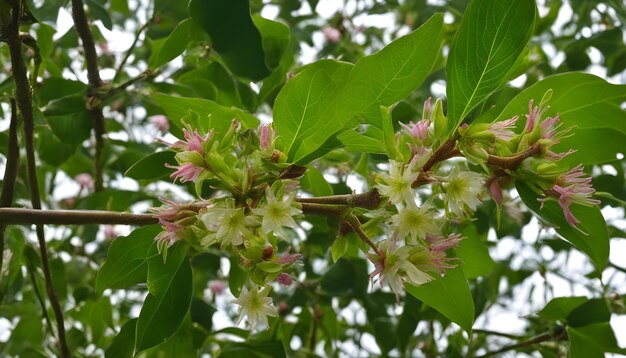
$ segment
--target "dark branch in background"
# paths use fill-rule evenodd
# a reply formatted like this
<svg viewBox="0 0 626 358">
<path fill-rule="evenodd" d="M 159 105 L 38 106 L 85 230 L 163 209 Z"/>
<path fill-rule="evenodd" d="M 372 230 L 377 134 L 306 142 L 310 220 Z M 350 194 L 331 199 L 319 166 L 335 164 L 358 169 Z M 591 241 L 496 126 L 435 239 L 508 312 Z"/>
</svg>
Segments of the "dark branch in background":
<svg viewBox="0 0 626 358">
<path fill-rule="evenodd" d="M 15 84 L 15 96 L 21 117 L 24 123 L 25 142 L 27 161 L 29 185 L 31 193 L 31 202 L 34 209 L 40 209 L 41 205 L 34 149 L 34 125 L 32 101 L 32 93 L 22 52 L 22 43 L 19 33 L 19 21 L 22 11 L 20 0 L 12 0 L 12 7 L 11 22 L 5 27 L 6 39 L 10 53 L 13 77 Z M 55 315 L 62 358 L 70 357 L 70 351 L 66 341 L 63 312 L 53 286 L 50 271 L 43 225 L 36 225 L 36 232 L 41 253 L 41 258 L 47 293 Z"/>
<path fill-rule="evenodd" d="M 151 78 L 155 76 L 155 71 L 148 69 L 135 77 L 131 78 L 125 82 L 116 87 L 112 88 L 107 91 L 103 93 L 98 95 L 98 98 L 102 100 L 109 98 L 123 91 L 127 88 L 133 84 L 138 81 L 147 79 Z"/>
<path fill-rule="evenodd" d="M 18 122 L 18 116 L 17 105 L 15 99 L 11 99 L 11 115 L 9 131 L 9 135 L 6 154 L 7 159 L 5 169 L 5 174 L 3 180 L 2 191 L 0 195 L 0 207 L 8 207 L 12 206 L 15 186 L 19 164 L 19 150 L 17 134 Z M 0 224 L 0 278 L 2 277 L 3 257 L 6 225 Z M 0 292 L 0 303 L 2 300 L 3 292 Z"/>
<path fill-rule="evenodd" d="M 567 339 L 567 333 L 564 327 L 558 326 L 552 331 L 542 334 L 526 341 L 521 342 L 507 346 L 495 351 L 488 352 L 481 356 L 476 357 L 479 358 L 484 358 L 494 356 L 508 351 L 521 349 L 530 347 L 537 344 L 550 341 L 557 341 Z"/>
<path fill-rule="evenodd" d="M 100 102 L 97 97 L 97 91 L 103 84 L 99 74 L 98 59 L 93 38 L 85 12 L 82 0 L 72 0 L 72 15 L 77 32 L 81 40 L 84 51 L 89 85 L 89 89 L 87 95 L 87 108 L 92 120 L 95 138 L 94 182 L 95 190 L 102 191 L 104 187 L 103 182 L 103 176 L 102 153 L 104 145 L 104 135 L 105 131 L 104 118 Z"/>
<path fill-rule="evenodd" d="M 137 31 L 134 39 L 131 45 L 127 51 L 124 57 L 120 63 L 117 68 L 112 82 L 115 82 L 119 77 L 124 67 L 133 51 L 137 44 L 142 32 L 147 29 L 150 24 L 154 21 L 154 17 L 152 17 L 141 27 Z"/>
<path fill-rule="evenodd" d="M 34 88 L 37 82 L 37 78 L 39 74 L 40 65 L 42 61 L 40 51 L 37 43 L 35 39 L 30 35 L 25 33 L 20 33 L 20 39 L 25 46 L 29 47 L 33 51 L 34 69 L 31 75 L 31 87 Z"/>
</svg>

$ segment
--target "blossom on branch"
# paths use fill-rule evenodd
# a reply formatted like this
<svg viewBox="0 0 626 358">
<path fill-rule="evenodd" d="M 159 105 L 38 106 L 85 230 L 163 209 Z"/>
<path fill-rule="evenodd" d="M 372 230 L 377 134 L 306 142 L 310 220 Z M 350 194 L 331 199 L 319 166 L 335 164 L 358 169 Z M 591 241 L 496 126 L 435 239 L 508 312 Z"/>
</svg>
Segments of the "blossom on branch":
<svg viewBox="0 0 626 358">
<path fill-rule="evenodd" d="M 581 164 L 564 173 L 558 177 L 555 184 L 552 188 L 560 206 L 568 223 L 572 226 L 576 226 L 581 222 L 573 214 L 570 208 L 571 204 L 576 204 L 586 206 L 600 205 L 600 201 L 591 197 L 595 191 L 591 184 L 591 177 L 586 177 Z M 541 199 L 542 203 L 547 199 Z"/>
<path fill-rule="evenodd" d="M 269 287 L 264 287 L 260 292 L 258 287 L 254 287 L 250 290 L 244 285 L 238 298 L 232 301 L 234 303 L 240 305 L 240 315 L 238 321 L 239 324 L 246 316 L 248 322 L 253 329 L 260 325 L 265 327 L 269 326 L 267 316 L 277 317 L 277 313 L 276 309 L 272 304 L 272 298 L 268 297 L 270 289 Z"/>
</svg>

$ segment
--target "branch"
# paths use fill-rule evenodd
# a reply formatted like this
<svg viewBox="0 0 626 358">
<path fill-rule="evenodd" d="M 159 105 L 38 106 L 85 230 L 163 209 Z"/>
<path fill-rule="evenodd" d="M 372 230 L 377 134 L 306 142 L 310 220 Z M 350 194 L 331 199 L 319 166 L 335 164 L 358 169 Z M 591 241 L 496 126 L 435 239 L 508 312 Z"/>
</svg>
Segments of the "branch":
<svg viewBox="0 0 626 358">
<path fill-rule="evenodd" d="M 132 43 L 121 62 L 118 66 L 115 72 L 112 82 L 115 82 L 121 74 L 123 68 L 128 60 L 138 41 L 141 34 L 154 20 L 154 15 L 141 27 L 137 31 L 134 39 Z"/>
<path fill-rule="evenodd" d="M 489 352 L 481 356 L 475 358 L 484 358 L 494 356 L 508 351 L 515 350 L 522 348 L 526 348 L 544 342 L 556 340 L 561 340 L 567 338 L 567 333 L 565 329 L 561 326 L 557 326 L 554 331 L 545 333 L 535 337 L 529 340 L 506 346 L 498 350 Z"/>
<path fill-rule="evenodd" d="M 351 207 L 357 207 L 369 209 L 376 209 L 380 204 L 380 194 L 377 189 L 372 189 L 367 192 L 360 194 L 337 195 L 306 198 L 298 198 L 297 201 L 301 203 L 331 204 L 338 205 L 345 205 Z"/>
<path fill-rule="evenodd" d="M 541 144 L 535 143 L 525 150 L 512 156 L 507 157 L 503 157 L 491 155 L 490 154 L 487 160 L 487 164 L 502 167 L 500 168 L 511 170 L 516 170 L 523 161 L 528 158 L 540 153 L 542 148 Z"/>
<path fill-rule="evenodd" d="M 371 247 L 374 251 L 374 252 L 380 256 L 384 256 L 384 253 L 380 252 L 378 248 L 371 240 L 363 230 L 361 226 L 360 222 L 356 216 L 351 214 L 346 217 L 346 222 L 352 229 L 357 235 L 359 239 Z"/>
<path fill-rule="evenodd" d="M 89 85 L 88 97 L 87 102 L 88 111 L 92 120 L 96 144 L 95 145 L 94 172 L 95 176 L 94 185 L 96 191 L 102 191 L 104 186 L 103 180 L 102 153 L 104 145 L 104 141 L 103 137 L 105 132 L 104 118 L 101 106 L 99 104 L 95 94 L 99 88 L 103 85 L 99 72 L 98 59 L 91 31 L 89 27 L 82 0 L 72 0 L 72 15 L 77 32 L 81 40 L 84 49 Z"/>
<path fill-rule="evenodd" d="M 7 148 L 6 155 L 7 158 L 5 168 L 5 174 L 3 179 L 2 190 L 0 197 L 0 207 L 11 207 L 13 200 L 15 185 L 19 164 L 19 148 L 17 135 L 18 119 L 18 113 L 16 101 L 12 97 L 11 102 L 11 115 Z M 2 277 L 3 258 L 5 238 L 5 233 L 6 225 L 0 225 L 0 277 Z M 2 299 L 3 293 L 0 291 L 0 302 Z"/>
<path fill-rule="evenodd" d="M 128 87 L 138 81 L 150 78 L 155 76 L 155 72 L 149 69 L 145 71 L 121 84 L 118 86 L 110 89 L 102 94 L 98 94 L 98 98 L 103 100 L 111 97 L 123 91 Z"/>
<path fill-rule="evenodd" d="M 14 208 L 0 208 L 0 224 L 4 225 L 19 224 L 34 224 L 41 225 L 45 224 L 60 225 L 85 225 L 89 224 L 132 225 L 140 226 L 154 224 L 159 222 L 152 214 L 136 214 L 119 212 L 103 211 L 71 210 L 41 210 Z"/>
<path fill-rule="evenodd" d="M 31 195 L 31 201 L 33 208 L 40 209 L 41 205 L 34 150 L 34 125 L 32 101 L 32 93 L 22 52 L 22 44 L 19 33 L 19 20 L 22 12 L 21 1 L 13 0 L 12 5 L 11 22 L 5 27 L 6 39 L 9 49 L 13 76 L 15 84 L 15 95 L 20 113 L 24 123 L 25 142 L 28 170 L 28 176 Z M 48 259 L 48 255 L 43 226 L 37 224 L 36 229 L 37 237 L 41 253 L 42 266 L 48 295 L 55 315 L 62 358 L 70 357 L 70 351 L 66 341 L 63 312 L 52 283 Z"/>
<path fill-rule="evenodd" d="M 457 132 L 439 147 L 433 154 L 422 168 L 420 173 L 417 179 L 412 183 L 412 187 L 415 188 L 421 185 L 426 184 L 430 182 L 430 180 L 427 173 L 431 170 L 433 166 L 440 162 L 447 160 L 460 154 L 459 150 L 456 148 L 456 144 L 458 137 L 458 132 Z"/>
</svg>

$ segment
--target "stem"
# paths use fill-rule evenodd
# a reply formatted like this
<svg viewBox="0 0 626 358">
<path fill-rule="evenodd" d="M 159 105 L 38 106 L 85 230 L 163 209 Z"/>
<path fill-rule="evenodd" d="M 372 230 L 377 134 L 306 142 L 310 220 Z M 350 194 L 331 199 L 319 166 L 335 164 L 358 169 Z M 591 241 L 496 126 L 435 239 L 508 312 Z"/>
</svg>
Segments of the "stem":
<svg viewBox="0 0 626 358">
<path fill-rule="evenodd" d="M 306 203 L 301 203 L 303 213 L 308 214 L 324 215 L 329 216 L 333 216 L 340 217 L 344 215 L 348 208 L 347 206 L 341 205 L 324 204 Z"/>
<path fill-rule="evenodd" d="M 99 99 L 104 99 L 109 98 L 123 91 L 130 86 L 136 82 L 142 80 L 149 78 L 155 75 L 152 70 L 149 69 L 134 77 L 130 79 L 116 87 L 109 90 L 103 94 L 99 95 Z"/>
<path fill-rule="evenodd" d="M 13 200 L 15 185 L 19 164 L 19 148 L 17 135 L 18 119 L 18 114 L 16 101 L 13 97 L 11 100 L 11 115 L 7 148 L 6 154 L 7 159 L 5 169 L 5 174 L 3 180 L 2 191 L 0 195 L 0 207 L 11 207 Z M 2 277 L 3 258 L 5 238 L 5 233 L 6 225 L 0 225 L 0 277 Z M 0 291 L 0 302 L 3 295 Z"/>
<path fill-rule="evenodd" d="M 38 45 L 36 41 L 33 37 L 26 33 L 20 33 L 20 39 L 25 46 L 29 47 L 33 51 L 34 67 L 33 73 L 31 75 L 31 87 L 35 87 L 37 79 L 39 72 L 40 65 L 42 61 L 40 51 Z"/>
<path fill-rule="evenodd" d="M 516 340 L 520 340 L 524 338 L 523 336 L 515 335 L 501 332 L 483 329 L 473 329 L 473 332 L 478 334 L 491 335 L 503 337 L 510 339 Z"/>
<path fill-rule="evenodd" d="M 377 208 L 380 204 L 380 194 L 377 189 L 372 189 L 367 192 L 360 194 L 337 195 L 331 196 L 326 196 L 307 198 L 298 198 L 297 201 L 301 203 L 331 204 L 336 205 L 346 205 L 352 207 L 357 207 L 371 209 Z"/>
<path fill-rule="evenodd" d="M 44 225 L 42 224 L 63 225 L 85 225 L 90 224 L 133 225 L 140 226 L 154 224 L 158 223 L 158 219 L 150 214 L 137 214 L 118 212 L 105 211 L 69 210 L 39 210 L 15 208 L 0 208 L 0 225 L 29 224 Z"/>
<path fill-rule="evenodd" d="M 22 43 L 19 36 L 19 20 L 22 13 L 21 0 L 12 0 L 11 22 L 5 27 L 6 33 L 6 41 L 9 48 L 15 87 L 15 95 L 20 113 L 24 122 L 25 143 L 28 169 L 28 176 L 31 195 L 31 202 L 34 209 L 41 209 L 41 203 L 36 168 L 34 149 L 34 124 L 32 102 L 32 93 L 21 49 Z M 36 225 L 37 237 L 41 253 L 41 257 L 47 293 L 55 315 L 59 341 L 61 348 L 61 356 L 65 358 L 71 356 L 66 340 L 63 313 L 54 288 L 52 284 L 43 225 Z"/>
<path fill-rule="evenodd" d="M 500 168 L 511 170 L 516 170 L 523 161 L 528 158 L 540 153 L 542 149 L 541 143 L 535 143 L 525 150 L 512 156 L 507 157 L 503 157 L 491 155 L 487 158 L 487 164 L 502 167 Z"/>
<path fill-rule="evenodd" d="M 361 226 L 360 222 L 356 216 L 352 214 L 350 214 L 346 217 L 346 221 L 348 224 L 354 231 L 361 240 L 372 248 L 377 255 L 382 256 L 383 255 L 378 248 L 371 240 L 363 230 Z"/>
<path fill-rule="evenodd" d="M 412 184 L 413 189 L 414 188 L 419 186 L 430 182 L 427 173 L 431 170 L 433 166 L 440 162 L 444 161 L 460 154 L 459 150 L 456 147 L 456 143 L 459 136 L 457 132 L 439 147 L 433 154 L 422 168 L 418 177 Z"/>
<path fill-rule="evenodd" d="M 560 340 L 566 338 L 567 333 L 563 327 L 558 327 L 552 332 L 548 332 L 535 337 L 529 340 L 506 346 L 498 350 L 489 352 L 481 356 L 476 357 L 478 358 L 484 358 L 494 356 L 508 351 L 515 350 L 528 347 L 544 342 L 555 340 Z"/>
<path fill-rule="evenodd" d="M 92 120 L 95 138 L 96 142 L 95 147 L 94 170 L 95 178 L 94 183 L 95 191 L 102 191 L 104 187 L 103 179 L 102 154 L 104 143 L 103 137 L 105 132 L 104 118 L 101 105 L 94 92 L 104 84 L 100 77 L 97 56 L 92 34 L 86 17 L 82 0 L 72 0 L 72 15 L 77 32 L 81 40 L 84 49 L 89 85 L 89 89 L 87 95 L 87 103 L 88 111 Z"/>
<path fill-rule="evenodd" d="M 40 292 L 36 279 L 34 272 L 35 272 L 35 267 L 31 264 L 27 264 L 26 266 L 29 277 L 33 286 L 33 291 L 40 305 L 42 310 L 42 314 L 46 323 L 48 330 L 54 334 L 54 332 L 44 300 Z"/>
<path fill-rule="evenodd" d="M 115 75 L 114 76 L 112 82 L 115 82 L 119 77 L 125 65 L 137 44 L 142 33 L 154 20 L 154 15 L 142 26 L 136 31 L 135 37 L 131 45 L 127 51 L 124 57 L 116 69 Z"/>
</svg>

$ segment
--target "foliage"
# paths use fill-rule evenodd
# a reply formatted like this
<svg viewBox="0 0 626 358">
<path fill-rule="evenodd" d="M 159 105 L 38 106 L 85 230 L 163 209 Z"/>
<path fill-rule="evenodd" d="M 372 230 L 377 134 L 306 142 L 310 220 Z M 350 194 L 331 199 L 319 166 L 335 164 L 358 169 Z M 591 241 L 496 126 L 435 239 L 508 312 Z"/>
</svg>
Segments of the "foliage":
<svg viewBox="0 0 626 358">
<path fill-rule="evenodd" d="M 238 356 L 470 356 L 508 352 L 589 357 L 623 353 L 610 322 L 625 313 L 624 270 L 609 249 L 624 243 L 624 155 L 626 84 L 613 84 L 626 76 L 626 47 L 622 38 L 626 9 L 621 2 L 453 0 L 441 1 L 351 1 L 329 18 L 318 15 L 330 2 L 281 0 L 131 1 L 122 0 L 22 1 L 0 0 L 0 113 L 12 127 L 0 126 L 0 145 L 4 169 L 0 206 L 46 208 L 56 219 L 34 211 L 0 211 L 0 355 L 5 356 Z M 520 303 L 515 327 L 492 325 L 503 309 Z M 362 25 L 376 14 L 394 19 L 384 28 Z M 120 51 L 115 38 L 135 32 L 131 46 Z M 73 26 L 65 31 L 64 16 L 72 12 Z M 559 14 L 573 8 L 573 17 L 564 22 Z M 35 237 L 30 227 L 7 224 L 38 224 Z M 601 70 L 610 81 L 589 73 Z"/>
</svg>

